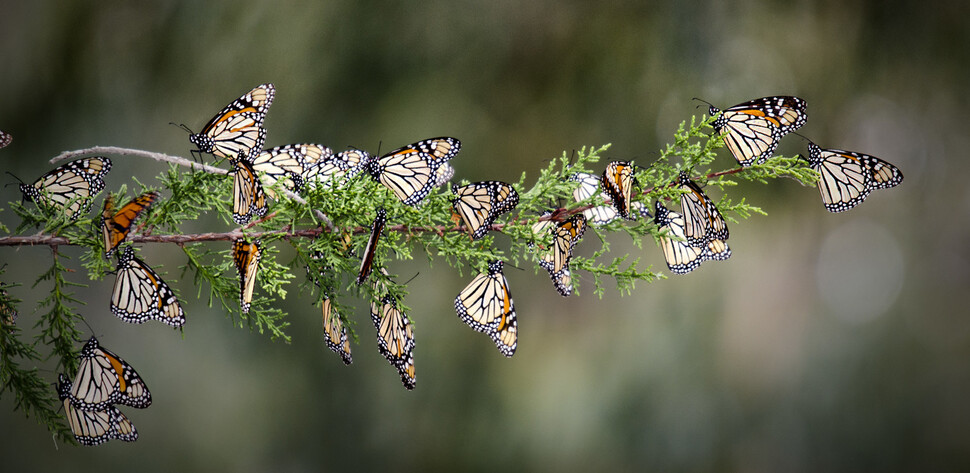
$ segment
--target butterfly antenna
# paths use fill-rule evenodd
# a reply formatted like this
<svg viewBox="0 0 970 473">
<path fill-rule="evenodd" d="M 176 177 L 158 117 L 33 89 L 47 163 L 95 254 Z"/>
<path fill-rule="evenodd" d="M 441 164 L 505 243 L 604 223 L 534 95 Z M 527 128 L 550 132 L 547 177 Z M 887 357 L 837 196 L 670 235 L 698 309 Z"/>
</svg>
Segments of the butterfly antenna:
<svg viewBox="0 0 970 473">
<path fill-rule="evenodd" d="M 177 124 L 173 122 L 169 122 L 169 124 L 177 127 L 182 129 L 190 134 L 195 134 L 193 130 L 190 129 L 190 128 L 183 124 Z"/>
<path fill-rule="evenodd" d="M 405 286 L 413 280 L 419 275 L 420 275 L 420 272 L 417 272 L 416 274 L 409 279 L 404 283 L 402 284 L 405 285 Z"/>
<path fill-rule="evenodd" d="M 507 262 L 503 262 L 504 265 L 507 266 L 517 269 L 521 271 L 525 271 L 524 269 Z"/>
<path fill-rule="evenodd" d="M 708 105 L 710 107 L 718 108 L 714 106 L 714 105 L 707 101 L 696 97 L 693 97 L 692 100 L 701 102 Z M 700 105 L 696 106 L 699 107 L 700 107 Z"/>
<path fill-rule="evenodd" d="M 800 137 L 809 143 L 814 143 L 812 140 L 801 134 L 797 132 L 793 131 L 790 133 Z"/>
</svg>

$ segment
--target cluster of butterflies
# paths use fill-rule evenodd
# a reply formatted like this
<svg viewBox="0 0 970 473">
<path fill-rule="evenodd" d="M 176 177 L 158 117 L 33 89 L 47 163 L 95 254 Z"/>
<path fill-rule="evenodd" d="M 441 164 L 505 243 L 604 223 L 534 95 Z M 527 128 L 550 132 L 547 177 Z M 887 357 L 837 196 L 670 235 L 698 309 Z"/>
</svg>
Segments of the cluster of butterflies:
<svg viewBox="0 0 970 473">
<path fill-rule="evenodd" d="M 58 395 L 63 404 L 69 425 L 77 441 L 83 445 L 97 445 L 113 439 L 131 442 L 137 440 L 138 434 L 133 424 L 116 406 L 123 405 L 141 409 L 149 407 L 152 402 L 151 394 L 146 385 L 134 368 L 118 356 L 100 345 L 96 337 L 91 337 L 79 353 L 79 365 L 77 375 L 72 380 L 60 373 L 57 387 Z"/>
<path fill-rule="evenodd" d="M 267 195 L 276 198 L 270 187 L 277 185 L 296 193 L 352 179 L 365 172 L 392 192 L 405 205 L 418 207 L 433 190 L 449 181 L 455 172 L 448 162 L 460 152 L 462 142 L 452 137 L 427 138 L 376 157 L 356 148 L 335 154 L 329 147 L 311 143 L 291 144 L 263 150 L 266 134 L 263 122 L 276 93 L 273 84 L 262 84 L 230 103 L 189 139 L 199 152 L 227 159 L 233 168 L 233 220 L 242 226 L 267 213 Z M 536 245 L 542 252 L 538 264 L 547 271 L 558 293 L 569 297 L 573 286 L 569 264 L 576 246 L 589 225 L 600 226 L 621 219 L 652 218 L 660 231 L 660 243 L 669 269 L 678 274 L 690 273 L 704 261 L 729 259 L 728 228 L 716 205 L 686 171 L 670 184 L 680 189 L 681 212 L 670 210 L 658 200 L 651 209 L 638 200 L 637 165 L 616 160 L 607 165 L 601 175 L 577 174 L 569 178 L 577 184 L 573 197 L 578 202 L 595 201 L 579 213 L 558 209 L 544 213 L 531 228 L 537 236 L 552 234 L 551 246 Z M 775 96 L 749 101 L 721 111 L 711 104 L 709 113 L 717 117 L 713 125 L 741 167 L 763 163 L 772 155 L 781 138 L 806 123 L 805 102 L 797 97 Z M 835 149 L 823 149 L 810 142 L 807 163 L 820 174 L 818 185 L 825 208 L 838 213 L 860 204 L 872 190 L 897 186 L 903 179 L 897 167 L 871 155 Z M 457 317 L 474 330 L 488 335 L 502 354 L 513 357 L 517 344 L 517 317 L 501 261 L 493 261 L 455 297 Z M 111 311 L 124 321 L 136 323 L 155 320 L 180 328 L 186 320 L 174 292 L 128 246 L 119 252 L 117 277 L 111 300 Z M 103 179 L 112 166 L 108 158 L 94 157 L 70 162 L 21 187 L 25 199 L 65 209 L 73 220 L 89 209 L 91 197 L 104 188 Z M 497 180 L 452 187 L 453 220 L 478 241 L 492 229 L 497 218 L 512 211 L 520 200 L 513 186 Z M 415 387 L 413 327 L 393 296 L 386 295 L 372 303 L 371 314 L 377 333 L 380 352 L 398 371 L 407 389 Z M 116 210 L 112 197 L 105 199 L 101 220 L 106 258 L 123 243 L 138 216 L 160 198 L 157 192 L 147 192 Z M 262 248 L 261 241 L 233 240 L 231 256 L 239 274 L 241 311 L 249 312 Z M 352 362 L 347 330 L 326 294 L 322 306 L 326 344 L 348 364 Z M 389 218 L 382 207 L 376 213 L 356 281 L 362 285 L 371 274 L 380 238 Z"/>
</svg>

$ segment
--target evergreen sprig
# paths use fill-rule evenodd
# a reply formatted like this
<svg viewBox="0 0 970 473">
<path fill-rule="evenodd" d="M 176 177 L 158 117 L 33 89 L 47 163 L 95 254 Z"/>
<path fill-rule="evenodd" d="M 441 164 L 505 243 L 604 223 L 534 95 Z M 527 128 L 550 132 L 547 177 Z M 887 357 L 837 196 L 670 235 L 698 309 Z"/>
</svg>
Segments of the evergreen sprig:
<svg viewBox="0 0 970 473">
<path fill-rule="evenodd" d="M 606 204 L 601 193 L 578 203 L 572 197 L 578 183 L 570 178 L 577 173 L 601 174 L 600 164 L 610 144 L 567 152 L 550 160 L 527 189 L 525 172 L 514 185 L 519 195 L 519 205 L 493 225 L 492 233 L 474 241 L 452 213 L 452 195 L 446 188 L 434 190 L 418 208 L 403 205 L 387 188 L 364 175 L 308 184 L 298 197 L 277 184 L 265 190 L 274 200 L 267 215 L 243 227 L 236 227 L 231 220 L 232 177 L 224 169 L 206 168 L 183 159 L 144 151 L 107 148 L 123 155 L 151 157 L 174 163 L 150 185 L 133 178 L 131 197 L 125 185 L 113 194 L 119 203 L 151 189 L 166 194 L 141 217 L 129 238 L 134 242 L 170 241 L 179 245 L 185 256 L 180 278 L 190 277 L 196 297 L 225 310 L 233 324 L 288 342 L 286 313 L 274 306 L 289 295 L 309 293 L 315 303 L 328 298 L 353 337 L 354 320 L 347 318 L 355 299 L 369 305 L 390 294 L 405 313 L 407 290 L 400 277 L 382 270 L 392 261 L 413 260 L 419 247 L 432 267 L 438 260 L 466 279 L 485 269 L 490 261 L 500 259 L 521 267 L 530 262 L 543 279 L 537 263 L 552 241 L 549 233 L 535 234 L 532 226 L 540 220 L 562 221 L 589 208 Z M 14 391 L 18 406 L 64 438 L 70 437 L 66 427 L 58 421 L 52 391 L 34 368 L 22 368 L 22 363 L 44 360 L 36 345 L 48 346 L 47 357 L 58 358 L 58 368 L 70 374 L 77 370 L 76 348 L 82 340 L 77 325 L 84 318 L 71 307 L 80 302 L 65 290 L 82 284 L 67 280 L 58 244 L 82 247 L 81 259 L 89 280 L 103 279 L 115 269 L 115 262 L 104 259 L 99 227 L 100 211 L 72 222 L 62 211 L 15 202 L 10 205 L 21 220 L 14 233 L 41 226 L 40 236 L 0 238 L 0 244 L 49 244 L 52 250 L 52 266 L 34 283 L 51 282 L 51 294 L 38 304 L 49 309 L 36 324 L 41 333 L 32 344 L 21 342 L 19 328 L 4 325 L 0 333 L 2 391 Z M 818 175 L 797 158 L 776 157 L 757 165 L 719 170 L 712 169 L 723 140 L 712 130 L 713 117 L 693 118 L 680 124 L 672 140 L 653 163 L 638 163 L 633 200 L 652 210 L 654 201 L 677 200 L 682 192 L 674 182 L 684 170 L 700 185 L 721 191 L 718 207 L 725 218 L 735 222 L 764 211 L 741 198 L 731 198 L 727 191 L 743 180 L 764 183 L 771 179 L 789 178 L 811 187 Z M 584 250 L 569 263 L 575 282 L 590 274 L 592 292 L 602 299 L 610 277 L 620 295 L 631 294 L 638 282 L 650 283 L 667 276 L 641 263 L 641 255 L 612 253 L 614 235 L 626 235 L 639 250 L 648 239 L 656 246 L 660 233 L 650 217 L 639 216 L 635 219 L 590 227 L 580 245 Z M 231 238 L 260 239 L 263 247 L 251 310 L 245 314 L 240 310 L 238 274 L 232 261 Z M 386 208 L 389 219 L 374 259 L 374 271 L 363 285 L 354 282 L 377 208 Z M 224 229 L 222 233 L 182 234 L 186 226 Z M 175 274 L 162 275 L 173 286 Z M 77 156 L 82 152 L 68 152 L 63 156 Z M 13 304 L 2 294 L 4 304 Z"/>
</svg>

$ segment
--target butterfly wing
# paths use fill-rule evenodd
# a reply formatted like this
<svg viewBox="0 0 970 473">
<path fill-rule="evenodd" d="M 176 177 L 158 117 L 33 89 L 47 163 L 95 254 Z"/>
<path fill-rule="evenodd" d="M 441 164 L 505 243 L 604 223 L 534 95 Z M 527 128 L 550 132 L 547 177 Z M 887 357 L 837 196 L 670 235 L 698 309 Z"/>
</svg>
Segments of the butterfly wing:
<svg viewBox="0 0 970 473">
<path fill-rule="evenodd" d="M 387 215 L 385 209 L 379 208 L 372 226 L 372 232 L 366 245 L 356 281 L 358 285 L 365 281 L 372 271 L 373 267 L 373 263 L 379 239 L 382 233 L 387 220 Z"/>
<path fill-rule="evenodd" d="M 9 145 L 12 141 L 12 135 L 1 130 L 0 131 L 0 148 L 3 148 Z"/>
<path fill-rule="evenodd" d="M 303 181 L 314 187 L 318 184 L 327 184 L 337 179 L 342 178 L 351 179 L 355 177 L 365 168 L 372 158 L 367 152 L 360 150 L 350 149 L 324 159 L 318 159 L 316 165 L 309 168 L 303 175 Z"/>
<path fill-rule="evenodd" d="M 597 194 L 600 189 L 601 177 L 592 174 L 584 173 L 576 173 L 569 178 L 579 184 L 573 192 L 573 197 L 576 202 L 581 202 L 586 200 Z M 605 225 L 614 221 L 619 218 L 618 211 L 611 205 L 598 205 L 582 211 L 590 225 L 599 226 Z"/>
</svg>

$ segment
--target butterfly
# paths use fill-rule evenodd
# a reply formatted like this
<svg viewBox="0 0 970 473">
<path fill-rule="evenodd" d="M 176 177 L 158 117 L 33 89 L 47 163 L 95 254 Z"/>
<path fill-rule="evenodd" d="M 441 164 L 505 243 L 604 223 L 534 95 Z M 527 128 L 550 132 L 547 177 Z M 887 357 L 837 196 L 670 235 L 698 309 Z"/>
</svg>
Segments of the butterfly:
<svg viewBox="0 0 970 473">
<path fill-rule="evenodd" d="M 817 186 L 826 209 L 832 212 L 840 212 L 848 210 L 863 202 L 872 190 L 895 187 L 903 181 L 903 175 L 897 167 L 881 159 L 861 153 L 835 149 L 822 149 L 813 143 L 808 142 L 809 155 L 806 159 L 812 168 L 820 174 Z"/>
<path fill-rule="evenodd" d="M 73 381 L 73 386 L 69 393 L 75 408 L 85 410 L 102 410 L 115 404 L 121 404 L 137 408 L 145 408 L 151 405 L 152 399 L 149 390 L 132 366 L 110 351 L 101 347 L 96 337 L 91 337 L 81 350 L 78 372 Z"/>
<path fill-rule="evenodd" d="M 110 195 L 105 199 L 101 219 L 101 226 L 106 257 L 113 253 L 117 246 L 125 240 L 133 224 L 139 215 L 150 206 L 159 197 L 159 193 L 154 191 L 145 193 L 126 204 L 116 211 L 114 207 L 114 197 Z"/>
<path fill-rule="evenodd" d="M 136 429 L 127 417 L 118 409 L 112 405 L 108 405 L 100 409 L 86 410 L 78 409 L 70 394 L 73 389 L 72 383 L 62 373 L 59 377 L 58 390 L 59 399 L 63 402 L 66 415 L 73 434 L 78 443 L 89 446 L 97 445 L 112 439 L 117 439 L 128 442 L 135 441 L 138 437 Z"/>
<path fill-rule="evenodd" d="M 413 351 L 415 343 L 411 324 L 407 316 L 398 309 L 396 301 L 393 297 L 386 295 L 381 298 L 380 304 L 373 302 L 371 312 L 372 320 L 377 330 L 377 336 L 380 353 L 388 360 L 391 365 L 397 368 L 405 387 L 410 390 L 415 388 L 415 367 L 413 359 Z"/>
<path fill-rule="evenodd" d="M 373 262 L 375 255 L 377 244 L 387 220 L 387 216 L 386 211 L 382 208 L 378 208 L 376 216 L 372 225 L 372 232 L 367 242 L 356 282 L 358 285 L 364 282 L 370 274 L 373 268 Z"/>
<path fill-rule="evenodd" d="M 548 271 L 557 291 L 563 296 L 569 296 L 572 290 L 571 275 L 568 267 L 575 245 L 581 238 L 587 227 L 586 217 L 581 214 L 577 214 L 567 220 L 558 224 L 553 231 L 553 241 L 551 252 L 542 256 L 539 265 Z"/>
<path fill-rule="evenodd" d="M 273 84 L 267 83 L 258 86 L 228 105 L 208 122 L 199 133 L 190 134 L 189 141 L 197 146 L 199 152 L 212 154 L 217 157 L 228 158 L 233 161 L 242 158 L 253 160 L 259 155 L 265 140 L 266 131 L 262 126 L 266 114 L 275 96 L 275 88 Z"/>
<path fill-rule="evenodd" d="M 405 205 L 416 206 L 438 185 L 442 177 L 438 175 L 439 168 L 449 160 L 455 157 L 460 149 L 460 140 L 453 138 L 441 137 L 420 141 L 393 151 L 368 162 L 367 169 L 372 178 L 382 183 L 396 195 Z"/>
<path fill-rule="evenodd" d="M 1 130 L 0 131 L 0 148 L 3 148 L 9 145 L 12 141 L 12 135 Z"/>
<path fill-rule="evenodd" d="M 603 188 L 612 201 L 612 205 L 620 216 L 626 219 L 631 219 L 630 211 L 631 205 L 631 193 L 633 185 L 637 182 L 633 176 L 634 170 L 632 163 L 615 161 L 608 164 L 603 172 L 601 182 Z"/>
<path fill-rule="evenodd" d="M 351 149 L 326 158 L 318 159 L 314 165 L 307 169 L 303 175 L 303 179 L 308 185 L 326 184 L 340 178 L 352 179 L 358 175 L 372 158 L 368 153 L 362 150 Z"/>
<path fill-rule="evenodd" d="M 259 175 L 264 186 L 271 187 L 278 181 L 282 181 L 285 188 L 298 192 L 303 186 L 307 177 L 320 162 L 328 160 L 334 156 L 331 149 L 321 145 L 305 143 L 306 144 L 291 144 L 277 147 L 262 151 L 252 162 L 252 169 Z M 270 189 L 265 189 L 270 196 L 276 198 Z"/>
<path fill-rule="evenodd" d="M 326 344 L 330 350 L 340 355 L 344 363 L 349 366 L 352 362 L 351 349 L 349 342 L 347 330 L 344 326 L 339 314 L 332 310 L 332 304 L 330 298 L 324 298 L 322 306 L 322 313 Z"/>
<path fill-rule="evenodd" d="M 775 96 L 756 99 L 727 108 L 722 112 L 711 104 L 708 112 L 713 116 L 722 113 L 713 124 L 715 131 L 719 133 L 726 130 L 723 139 L 726 145 L 741 166 L 746 167 L 756 163 L 761 164 L 771 156 L 783 136 L 801 127 L 806 121 L 806 102 L 798 97 L 788 96 Z"/>
<path fill-rule="evenodd" d="M 693 246 L 702 246 L 706 243 L 713 240 L 726 240 L 730 236 L 724 218 L 711 200 L 689 176 L 686 172 L 679 173 L 678 182 L 684 192 L 681 196 L 682 216 L 684 223 L 684 236 L 687 243 Z"/>
<path fill-rule="evenodd" d="M 234 162 L 233 199 L 233 220 L 238 224 L 242 225 L 246 224 L 255 216 L 264 216 L 267 210 L 265 195 L 261 184 L 251 164 L 246 159 L 239 159 Z"/>
<path fill-rule="evenodd" d="M 460 187 L 453 187 L 452 192 L 457 196 L 453 201 L 454 211 L 461 217 L 472 236 L 473 240 L 478 240 L 486 235 L 497 217 L 514 209 L 519 200 L 517 192 L 511 185 L 498 181 L 483 181 Z"/>
<path fill-rule="evenodd" d="M 686 274 L 697 268 L 705 260 L 726 260 L 731 256 L 731 252 L 725 241 L 716 239 L 704 242 L 700 245 L 695 246 L 688 243 L 686 239 L 684 218 L 678 213 L 669 210 L 658 201 L 655 205 L 655 222 L 663 233 L 660 238 L 661 246 L 669 269 L 676 274 Z"/>
<path fill-rule="evenodd" d="M 476 331 L 486 333 L 491 337 L 502 354 L 510 358 L 514 355 L 517 344 L 517 324 L 515 310 L 509 289 L 507 280 L 502 272 L 503 263 L 500 259 L 489 263 L 487 273 L 478 274 L 455 298 L 455 308 L 460 319 Z"/>
<path fill-rule="evenodd" d="M 143 323 L 149 320 L 156 320 L 177 328 L 183 326 L 185 322 L 184 313 L 174 292 L 148 265 L 134 255 L 131 247 L 127 246 L 119 257 L 119 263 L 110 305 L 111 312 L 124 321 L 131 323 Z"/>
<path fill-rule="evenodd" d="M 555 227 L 556 223 L 554 220 L 548 218 L 553 215 L 553 211 L 547 210 L 542 213 L 531 227 L 532 233 L 537 237 L 543 237 Z M 539 244 L 537 245 L 530 241 L 528 244 L 530 248 L 534 246 L 538 246 L 542 249 L 546 249 L 545 245 Z M 546 220 L 541 220 L 546 217 Z"/>
<path fill-rule="evenodd" d="M 0 325 L 8 325 L 10 326 L 15 325 L 19 315 L 14 306 L 14 302 L 4 288 L 3 290 L 3 284 L 0 282 Z"/>
<path fill-rule="evenodd" d="M 103 157 L 91 157 L 77 160 L 67 163 L 43 175 L 32 184 L 21 184 L 20 189 L 25 199 L 50 208 L 60 208 L 67 212 L 71 220 L 75 220 L 90 209 L 91 198 L 105 187 L 103 179 L 112 167 L 110 159 Z"/>
<path fill-rule="evenodd" d="M 260 239 L 250 243 L 243 239 L 238 239 L 233 241 L 232 250 L 232 257 L 240 278 L 240 300 L 242 313 L 248 313 L 250 309 L 260 257 L 262 250 Z"/>
</svg>

